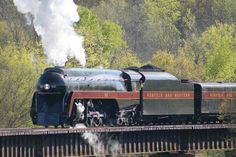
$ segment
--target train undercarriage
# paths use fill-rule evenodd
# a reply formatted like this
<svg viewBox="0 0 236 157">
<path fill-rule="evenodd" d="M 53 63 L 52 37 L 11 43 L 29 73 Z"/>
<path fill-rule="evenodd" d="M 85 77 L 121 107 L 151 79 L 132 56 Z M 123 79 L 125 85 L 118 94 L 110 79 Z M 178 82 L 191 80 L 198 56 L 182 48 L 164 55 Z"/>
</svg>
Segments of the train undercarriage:
<svg viewBox="0 0 236 157">
<path fill-rule="evenodd" d="M 94 100 L 90 99 L 78 100 L 79 99 L 75 100 L 72 116 L 73 117 L 71 122 L 69 122 L 72 126 L 76 125 L 78 123 L 83 123 L 87 126 L 93 127 L 104 126 L 117 126 L 115 125 L 123 126 L 134 125 L 138 125 L 141 118 L 140 113 L 138 110 L 138 105 L 133 105 L 120 109 L 119 108 L 117 102 L 114 100 Z"/>
<path fill-rule="evenodd" d="M 78 100 L 78 99 L 74 101 L 75 106 L 73 112 L 73 117 L 69 123 L 72 127 L 79 123 L 83 123 L 88 127 L 111 126 L 131 126 L 138 125 L 136 126 L 145 125 L 170 125 L 193 124 L 208 124 L 223 123 L 223 120 L 219 119 L 220 114 L 204 115 L 197 115 L 199 116 L 191 115 L 164 115 L 154 116 L 142 115 L 141 108 L 140 104 L 135 104 L 130 106 L 119 109 L 117 102 L 114 100 L 96 100 L 88 99 Z"/>
</svg>

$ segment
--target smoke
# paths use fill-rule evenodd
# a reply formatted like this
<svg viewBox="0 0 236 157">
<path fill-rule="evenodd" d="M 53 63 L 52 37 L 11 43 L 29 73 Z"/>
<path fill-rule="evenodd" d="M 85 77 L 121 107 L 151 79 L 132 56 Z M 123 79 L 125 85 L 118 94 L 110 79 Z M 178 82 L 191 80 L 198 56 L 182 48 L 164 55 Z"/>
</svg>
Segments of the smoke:
<svg viewBox="0 0 236 157">
<path fill-rule="evenodd" d="M 105 154 L 104 151 L 103 143 L 100 141 L 97 135 L 92 133 L 86 132 L 82 134 L 82 137 L 87 141 L 89 145 L 93 147 L 94 153 L 96 155 L 101 154 Z"/>
<path fill-rule="evenodd" d="M 116 154 L 121 154 L 121 150 L 120 145 L 118 141 L 114 140 L 110 137 L 106 136 L 103 136 L 103 137 L 98 134 L 89 132 L 85 132 L 82 134 L 82 138 L 86 141 L 87 141 L 90 146 L 92 146 L 93 150 L 95 155 L 99 155 Z M 83 128 L 81 129 L 88 128 L 83 124 L 76 124 L 75 127 L 74 127 L 70 129 L 77 128 L 75 129 Z"/>
<path fill-rule="evenodd" d="M 88 132 L 86 132 L 82 134 L 82 137 L 87 141 L 89 145 L 93 147 L 94 153 L 96 155 L 119 154 L 121 153 L 121 150 L 119 142 L 111 139 L 112 138 L 106 137 L 102 137 L 97 134 Z"/>
<path fill-rule="evenodd" d="M 82 46 L 83 42 L 83 37 L 78 35 L 74 30 L 73 26 L 74 22 L 79 21 L 79 16 L 77 12 L 77 7 L 72 0 L 13 0 L 18 9 L 21 13 L 25 14 L 27 19 L 27 23 L 30 23 L 30 18 L 29 14 L 31 14 L 33 18 L 33 23 L 36 31 L 39 36 L 41 36 L 44 49 L 46 55 L 48 59 L 48 62 L 57 65 L 64 65 L 68 57 L 75 57 L 84 67 L 86 62 L 85 57 L 85 51 Z"/>
</svg>

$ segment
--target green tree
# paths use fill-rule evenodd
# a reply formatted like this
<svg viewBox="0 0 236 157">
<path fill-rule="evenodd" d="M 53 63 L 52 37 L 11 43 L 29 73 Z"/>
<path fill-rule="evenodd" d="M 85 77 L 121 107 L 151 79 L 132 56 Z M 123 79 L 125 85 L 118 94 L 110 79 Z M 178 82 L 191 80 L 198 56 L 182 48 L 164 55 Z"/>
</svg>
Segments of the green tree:
<svg viewBox="0 0 236 157">
<path fill-rule="evenodd" d="M 175 24 L 178 19 L 180 15 L 179 6 L 180 8 L 180 2 L 177 0 L 161 0 L 157 1 L 149 0 L 145 0 L 144 6 L 148 19 L 148 28 L 146 32 L 145 33 L 146 37 L 145 38 L 148 42 L 148 46 L 152 47 L 154 51 L 159 50 L 166 50 L 170 52 L 176 52 L 180 43 L 180 33 Z"/>
<path fill-rule="evenodd" d="M 191 9 L 195 2 L 195 0 L 187 0 L 183 1 L 180 1 L 180 14 L 181 14 L 175 24 L 177 29 L 178 29 L 180 33 L 180 37 L 182 41 L 187 39 L 191 37 L 193 33 L 197 33 L 196 17 L 195 16 L 192 9 Z"/>
<path fill-rule="evenodd" d="M 8 42 L 12 42 L 19 45 L 30 46 L 31 46 L 37 43 L 40 39 L 34 29 L 33 25 L 28 23 L 24 15 L 18 12 L 13 2 L 13 0 L 9 0 L 5 1 L 6 0 L 0 0 L 0 23 L 5 23 L 4 25 L 7 25 L 7 28 L 3 30 L 1 30 L 1 24 L 0 25 L 0 31 L 4 31 L 6 36 L 4 43 Z M 2 45 L 0 45 L 1 47 L 5 46 L 4 44 Z"/>
<path fill-rule="evenodd" d="M 236 68 L 236 43 L 235 32 L 236 30 L 234 25 L 220 24 L 215 25 L 217 26 L 211 26 L 207 31 L 202 34 L 202 39 L 205 44 L 206 61 L 205 68 L 205 79 L 208 80 L 213 80 L 220 81 L 229 80 L 227 81 L 233 80 L 236 78 L 234 73 Z"/>
<path fill-rule="evenodd" d="M 88 67 L 92 67 L 101 66 L 106 68 L 111 67 L 113 66 L 113 62 L 117 59 L 118 59 L 117 56 L 121 53 L 126 51 L 127 44 L 124 40 L 124 33 L 122 28 L 117 24 L 108 20 L 102 21 L 100 25 L 99 19 L 87 8 L 81 7 L 79 9 L 80 17 L 81 19 L 79 23 L 77 23 L 75 27 L 78 32 L 83 35 L 85 39 L 84 43 L 84 47 L 87 55 L 87 62 L 86 66 Z M 74 59 L 70 60 L 75 64 L 77 64 Z M 67 66 L 72 66 L 69 62 Z"/>
<path fill-rule="evenodd" d="M 102 27 L 102 31 L 104 38 L 105 43 L 104 46 L 104 54 L 107 56 L 104 56 L 105 59 L 106 57 L 109 62 L 109 65 L 107 65 L 111 68 L 113 64 L 114 61 L 118 59 L 120 60 L 121 59 L 116 57 L 121 55 L 118 54 L 125 50 L 126 46 L 126 43 L 123 38 L 123 32 L 122 28 L 118 25 L 110 21 L 105 21 Z"/>
<path fill-rule="evenodd" d="M 93 11 L 98 15 L 99 19 L 103 22 L 106 20 L 109 20 L 118 24 L 121 26 L 125 33 L 124 35 L 124 39 L 126 40 L 128 48 L 132 51 L 138 54 L 140 58 L 145 59 L 147 55 L 143 52 L 148 52 L 150 51 L 146 41 L 144 38 L 144 33 L 147 29 L 146 24 L 147 26 L 147 18 L 144 11 L 144 5 L 143 7 L 144 1 L 142 0 L 128 0 L 130 1 L 122 0 L 111 0 L 109 1 L 101 1 L 100 5 L 96 7 L 93 8 Z"/>
<path fill-rule="evenodd" d="M 200 81 L 203 75 L 203 67 L 200 65 L 195 64 L 194 60 L 191 58 L 187 57 L 184 53 L 180 51 L 177 56 L 176 55 L 174 67 L 176 75 L 183 79 L 188 79 L 196 81 Z"/>
<path fill-rule="evenodd" d="M 127 4 L 126 0 L 118 0 L 120 1 L 115 0 L 111 0 L 107 1 L 108 0 L 102 0 L 99 5 L 93 8 L 93 10 L 102 22 L 104 22 L 106 20 L 110 20 L 114 22 L 122 25 L 123 24 L 119 22 L 125 22 L 125 21 L 127 17 L 125 17 L 125 9 L 127 5 Z"/>
<path fill-rule="evenodd" d="M 200 33 L 206 30 L 206 28 L 214 24 L 215 22 L 213 16 L 213 9 L 214 1 L 212 0 L 211 1 L 207 0 L 200 0 L 202 1 L 195 0 L 194 7 L 192 11 L 193 11 L 196 18 L 197 29 L 199 33 Z"/>
<path fill-rule="evenodd" d="M 152 64 L 161 68 L 165 70 L 166 71 L 170 72 L 170 73 L 174 72 L 174 66 L 173 66 L 175 62 L 175 57 L 174 55 L 169 53 L 166 51 L 159 51 L 155 53 L 150 61 L 151 63 Z"/>
<path fill-rule="evenodd" d="M 103 1 L 99 0 L 74 0 L 75 3 L 82 6 L 90 8 L 96 6 L 97 6 Z"/>
<path fill-rule="evenodd" d="M 14 23 L 14 21 L 0 20 L 0 47 L 2 47 L 2 48 L 10 43 L 14 43 L 18 45 L 23 45 L 27 47 L 31 47 L 33 45 L 37 44 L 37 40 L 35 39 L 34 41 L 30 36 L 27 31 L 31 30 L 30 29 L 26 31 L 23 27 L 25 27 L 23 26 L 18 24 Z M 26 27 L 28 27 L 29 26 L 25 26 Z M 37 38 L 36 36 L 35 38 Z"/>
<path fill-rule="evenodd" d="M 0 49 L 0 90 L 0 127 L 25 127 L 30 126 L 31 122 L 30 123 L 29 111 L 30 109 L 32 96 L 35 89 L 35 85 L 39 72 L 44 68 L 39 66 L 41 61 L 37 60 L 28 50 L 21 46 L 17 46 L 12 44 Z"/>
<path fill-rule="evenodd" d="M 184 53 L 183 52 L 179 52 L 179 54 L 177 55 L 169 53 L 166 51 L 161 51 L 163 52 L 158 52 L 155 54 L 153 56 L 150 62 L 152 64 L 162 68 L 181 79 L 200 80 L 200 79 L 202 75 L 202 68 L 196 64 L 195 64 L 193 60 L 184 55 Z"/>
<path fill-rule="evenodd" d="M 226 81 L 235 80 L 236 77 L 234 72 L 236 68 L 236 49 L 235 44 L 236 46 L 235 31 L 235 25 L 221 24 L 219 23 L 214 26 L 209 27 L 206 31 L 201 34 L 201 36 L 194 36 L 189 40 L 185 41 L 185 46 L 181 49 L 185 54 L 189 58 L 193 58 L 196 64 L 204 68 L 204 74 L 202 78 L 203 80 L 212 81 Z"/>
<path fill-rule="evenodd" d="M 114 55 L 112 63 L 110 66 L 110 68 L 115 69 L 121 69 L 131 66 L 135 66 L 140 67 L 141 65 L 141 64 L 137 55 L 131 51 L 129 50 L 125 50 L 127 51 L 122 51 L 116 55 Z"/>
<path fill-rule="evenodd" d="M 222 23 L 235 24 L 236 22 L 236 1 L 234 0 L 214 0 L 213 10 L 214 20 Z"/>
<path fill-rule="evenodd" d="M 7 21 L 2 20 L 1 22 L 0 20 L 0 47 L 3 47 L 8 44 L 8 43 L 13 41 L 13 38 L 12 33 L 9 32 L 11 32 L 8 26 Z"/>
<path fill-rule="evenodd" d="M 103 58 L 104 53 L 103 55 L 104 40 L 103 35 L 101 29 L 102 29 L 99 22 L 98 18 L 87 8 L 83 7 L 79 7 L 78 9 L 80 17 L 80 21 L 75 25 L 75 28 L 79 33 L 80 34 L 84 36 L 84 46 L 86 53 L 86 58 L 87 62 L 86 65 L 87 67 L 91 67 L 100 66 L 100 65 L 104 66 L 108 65 L 108 64 L 107 60 Z"/>
<path fill-rule="evenodd" d="M 196 0 L 186 0 L 184 1 L 180 1 L 181 5 L 180 12 L 181 10 L 181 19 L 187 16 L 185 16 L 187 12 L 185 11 L 189 10 L 190 12 L 188 13 L 192 14 L 195 20 L 195 25 L 194 29 L 199 33 L 200 33 L 204 32 L 207 28 L 217 23 L 218 22 L 231 24 L 235 24 L 236 20 L 236 1 L 234 0 L 200 0 L 202 1 Z"/>
</svg>

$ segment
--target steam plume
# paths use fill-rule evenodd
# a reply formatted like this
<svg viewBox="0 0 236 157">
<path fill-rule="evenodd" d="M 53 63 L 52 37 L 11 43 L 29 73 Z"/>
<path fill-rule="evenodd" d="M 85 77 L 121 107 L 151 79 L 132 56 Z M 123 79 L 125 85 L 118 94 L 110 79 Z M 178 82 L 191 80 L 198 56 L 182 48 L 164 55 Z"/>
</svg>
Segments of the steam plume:
<svg viewBox="0 0 236 157">
<path fill-rule="evenodd" d="M 93 147 L 94 153 L 96 155 L 103 155 L 108 153 L 109 154 L 120 154 L 121 152 L 121 150 L 119 142 L 111 139 L 112 138 L 106 137 L 101 138 L 98 134 L 87 132 L 86 132 L 82 134 L 82 137 L 87 141 L 89 145 Z"/>
<path fill-rule="evenodd" d="M 83 133 L 82 134 L 82 138 L 87 141 L 90 146 L 92 146 L 93 150 L 95 155 L 104 155 L 108 153 L 109 154 L 121 154 L 121 149 L 120 145 L 118 141 L 114 140 L 110 137 L 106 136 L 102 137 L 98 134 L 89 132 L 85 132 Z M 75 124 L 77 125 L 73 128 L 88 128 L 83 124 Z"/>
<path fill-rule="evenodd" d="M 33 23 L 36 31 L 39 36 L 41 36 L 44 49 L 49 62 L 58 65 L 64 65 L 67 60 L 67 57 L 75 57 L 84 67 L 86 62 L 85 57 L 85 52 L 82 46 L 83 42 L 83 37 L 79 36 L 74 30 L 73 26 L 74 22 L 79 21 L 79 16 L 77 12 L 77 7 L 72 0 L 13 0 L 19 11 L 24 14 L 31 14 L 33 17 Z M 29 15 L 25 17 L 30 17 Z"/>
</svg>

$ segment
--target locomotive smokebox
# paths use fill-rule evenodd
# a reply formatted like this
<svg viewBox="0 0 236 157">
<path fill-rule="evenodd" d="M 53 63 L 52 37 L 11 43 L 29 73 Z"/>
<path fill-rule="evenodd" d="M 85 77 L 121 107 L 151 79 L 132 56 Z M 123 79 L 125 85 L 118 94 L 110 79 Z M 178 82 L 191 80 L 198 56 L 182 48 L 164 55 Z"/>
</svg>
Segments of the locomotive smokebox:
<svg viewBox="0 0 236 157">
<path fill-rule="evenodd" d="M 44 92 L 48 93 L 49 92 L 58 92 L 62 94 L 65 93 L 66 89 L 66 87 L 64 79 L 64 74 L 62 70 L 58 68 L 54 67 L 56 68 L 49 68 L 45 69 L 44 73 L 41 76 L 38 81 L 37 88 L 38 91 L 40 92 Z"/>
</svg>

